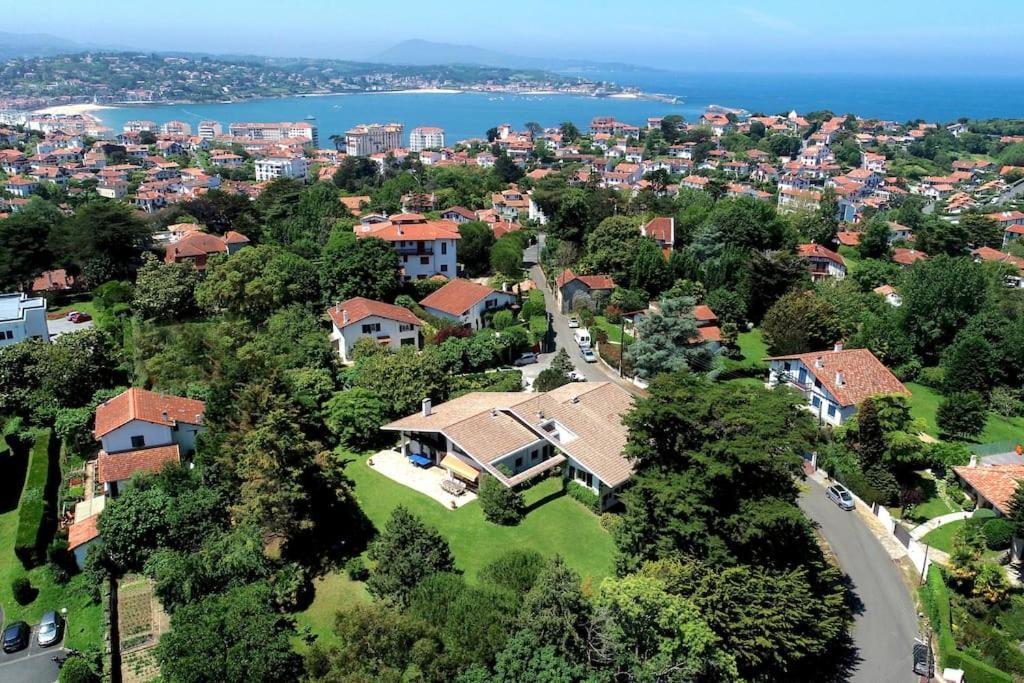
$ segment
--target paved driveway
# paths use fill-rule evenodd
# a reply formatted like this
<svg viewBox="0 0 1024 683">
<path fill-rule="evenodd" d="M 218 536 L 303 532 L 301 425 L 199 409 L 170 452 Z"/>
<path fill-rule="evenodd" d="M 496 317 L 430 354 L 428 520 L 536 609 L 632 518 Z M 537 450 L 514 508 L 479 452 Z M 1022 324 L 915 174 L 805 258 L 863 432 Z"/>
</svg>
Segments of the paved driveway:
<svg viewBox="0 0 1024 683">
<path fill-rule="evenodd" d="M 859 661 L 855 664 L 848 680 L 852 683 L 910 683 L 918 680 L 913 671 L 912 649 L 918 629 L 915 607 L 899 569 L 856 512 L 844 511 L 825 497 L 824 487 L 809 478 L 806 481 L 808 488 L 799 498 L 799 506 L 817 524 L 834 552 L 856 598 L 853 635 Z"/>
<path fill-rule="evenodd" d="M 77 324 L 69 321 L 64 317 L 57 319 L 48 321 L 48 325 L 49 333 L 52 338 L 65 334 L 82 330 L 92 327 L 94 323 L 92 320 Z"/>
<path fill-rule="evenodd" d="M 57 680 L 59 673 L 59 666 L 51 660 L 55 656 L 62 653 L 62 643 L 45 648 L 39 646 L 36 641 L 36 634 L 37 626 L 33 626 L 30 643 L 27 648 L 15 653 L 0 653 L 0 683 L 52 683 Z"/>
</svg>

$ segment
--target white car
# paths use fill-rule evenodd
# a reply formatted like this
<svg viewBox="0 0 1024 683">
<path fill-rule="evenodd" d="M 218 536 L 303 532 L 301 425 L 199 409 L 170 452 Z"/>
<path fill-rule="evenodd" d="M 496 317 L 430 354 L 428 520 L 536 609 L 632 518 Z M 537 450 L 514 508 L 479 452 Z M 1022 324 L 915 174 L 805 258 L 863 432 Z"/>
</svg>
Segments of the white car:
<svg viewBox="0 0 1024 683">
<path fill-rule="evenodd" d="M 577 370 L 572 370 L 568 375 L 570 381 L 575 382 L 582 382 L 586 381 L 585 377 Z"/>
<path fill-rule="evenodd" d="M 584 347 L 580 349 L 584 360 L 588 363 L 594 363 L 598 360 L 592 348 L 588 347 Z"/>
<path fill-rule="evenodd" d="M 574 317 L 570 317 L 568 320 L 568 324 L 569 328 L 574 329 L 579 328 L 580 324 L 578 318 Z"/>
</svg>

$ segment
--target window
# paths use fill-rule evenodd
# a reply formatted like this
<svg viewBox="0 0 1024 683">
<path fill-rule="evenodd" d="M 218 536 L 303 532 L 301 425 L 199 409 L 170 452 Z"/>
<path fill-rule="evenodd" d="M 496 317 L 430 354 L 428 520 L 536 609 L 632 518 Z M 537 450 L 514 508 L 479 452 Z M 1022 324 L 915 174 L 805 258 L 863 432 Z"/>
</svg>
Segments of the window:
<svg viewBox="0 0 1024 683">
<path fill-rule="evenodd" d="M 785 371 L 787 371 L 787 372 L 791 370 L 791 364 L 789 361 L 785 361 L 783 365 Z"/>
<path fill-rule="evenodd" d="M 131 436 L 131 446 L 136 449 L 145 447 L 145 438 L 143 435 Z"/>
<path fill-rule="evenodd" d="M 448 265 L 446 264 L 442 264 L 440 267 L 441 272 L 447 272 L 448 270 Z"/>
<path fill-rule="evenodd" d="M 13 330 L 4 330 L 3 333 L 3 338 L 8 340 L 13 339 L 14 335 Z"/>
<path fill-rule="evenodd" d="M 429 265 L 429 261 L 430 261 L 429 257 L 425 256 L 421 256 L 419 260 L 420 261 L 420 265 Z"/>
<path fill-rule="evenodd" d="M 485 303 L 485 308 L 487 309 L 491 309 L 497 307 L 497 301 L 493 299 L 488 299 Z"/>
<path fill-rule="evenodd" d="M 828 406 L 828 411 L 827 409 L 828 414 L 830 417 L 834 417 L 836 413 L 836 408 L 835 404 L 830 403 Z"/>
<path fill-rule="evenodd" d="M 536 449 L 532 451 L 530 456 L 531 462 L 535 461 L 538 459 L 539 455 L 538 451 Z"/>
<path fill-rule="evenodd" d="M 408 263 L 408 255 L 402 255 L 402 259 L 403 263 Z"/>
<path fill-rule="evenodd" d="M 817 408 L 820 404 L 820 400 L 818 396 L 813 396 L 812 399 L 812 406 Z"/>
<path fill-rule="evenodd" d="M 404 338 L 400 340 L 400 346 L 411 346 L 416 344 L 416 338 Z"/>
<path fill-rule="evenodd" d="M 363 324 L 361 327 L 362 334 L 370 334 L 381 331 L 381 323 L 373 323 L 371 324 Z"/>
<path fill-rule="evenodd" d="M 411 324 L 403 323 L 399 325 L 399 332 L 407 332 L 412 331 L 414 326 Z"/>
<path fill-rule="evenodd" d="M 446 256 L 447 252 L 447 242 L 443 241 L 442 240 L 440 244 L 441 248 L 441 254 Z"/>
<path fill-rule="evenodd" d="M 817 388 L 821 388 L 822 386 L 822 384 L 820 380 L 816 378 L 814 381 L 814 386 Z"/>
<path fill-rule="evenodd" d="M 523 463 L 523 459 L 522 457 L 518 457 L 515 461 L 515 468 L 518 468 L 517 469 L 521 467 Z"/>
</svg>

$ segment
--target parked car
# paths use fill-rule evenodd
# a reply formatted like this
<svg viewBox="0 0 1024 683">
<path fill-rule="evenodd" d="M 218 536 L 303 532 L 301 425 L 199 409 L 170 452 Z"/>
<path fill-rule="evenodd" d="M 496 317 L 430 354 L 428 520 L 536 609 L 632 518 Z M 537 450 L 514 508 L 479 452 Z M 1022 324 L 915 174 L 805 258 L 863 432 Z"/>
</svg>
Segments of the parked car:
<svg viewBox="0 0 1024 683">
<path fill-rule="evenodd" d="M 568 327 L 574 329 L 579 328 L 580 323 L 577 317 L 570 317 L 568 320 Z"/>
<path fill-rule="evenodd" d="M 513 365 L 518 367 L 527 365 L 535 363 L 538 361 L 538 354 L 531 352 L 527 352 L 523 354 L 513 362 Z"/>
<path fill-rule="evenodd" d="M 76 311 L 73 311 L 68 314 L 67 319 L 70 322 L 76 324 L 83 323 L 92 320 L 91 316 L 89 314 Z"/>
<path fill-rule="evenodd" d="M 594 363 L 598 360 L 592 348 L 588 347 L 582 347 L 581 350 L 581 354 L 584 360 L 589 363 Z"/>
<path fill-rule="evenodd" d="M 568 376 L 572 382 L 581 382 L 586 381 L 584 376 L 580 372 L 576 370 L 571 370 Z"/>
<path fill-rule="evenodd" d="M 851 493 L 846 487 L 838 483 L 828 487 L 826 490 L 826 496 L 844 510 L 852 510 L 856 507 Z"/>
<path fill-rule="evenodd" d="M 37 634 L 37 641 L 39 645 L 45 647 L 58 643 L 61 639 L 63 624 L 62 618 L 54 611 L 48 611 L 43 614 Z"/>
<path fill-rule="evenodd" d="M 7 626 L 3 633 L 3 651 L 7 653 L 15 652 L 24 648 L 28 645 L 30 633 L 30 629 L 27 623 L 23 621 L 18 621 Z"/>
</svg>

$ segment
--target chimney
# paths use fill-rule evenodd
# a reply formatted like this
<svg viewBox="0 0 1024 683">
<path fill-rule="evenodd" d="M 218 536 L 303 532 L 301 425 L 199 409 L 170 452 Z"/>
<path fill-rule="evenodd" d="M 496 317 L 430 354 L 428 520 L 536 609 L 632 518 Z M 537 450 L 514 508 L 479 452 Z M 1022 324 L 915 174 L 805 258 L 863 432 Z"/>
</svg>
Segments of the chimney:
<svg viewBox="0 0 1024 683">
<path fill-rule="evenodd" d="M 432 411 L 432 403 L 430 398 L 423 398 L 421 406 L 421 413 L 423 417 L 431 416 Z"/>
<path fill-rule="evenodd" d="M 498 412 L 496 408 L 492 408 L 490 412 L 491 416 L 492 417 L 496 417 Z"/>
<path fill-rule="evenodd" d="M 336 301 L 336 312 L 341 312 L 340 303 L 340 301 Z"/>
<path fill-rule="evenodd" d="M 164 410 L 161 414 L 163 420 L 165 421 L 169 421 L 169 416 L 168 411 Z"/>
<path fill-rule="evenodd" d="M 839 352 L 843 350 L 843 346 L 844 346 L 842 341 L 837 341 L 834 345 L 834 350 L 835 352 Z"/>
<path fill-rule="evenodd" d="M 347 325 L 349 321 L 349 314 L 347 310 L 343 310 L 342 312 L 343 324 Z"/>
<path fill-rule="evenodd" d="M 544 418 L 544 413 L 542 410 L 538 410 L 540 411 L 537 411 L 537 415 L 538 419 L 543 420 Z"/>
<path fill-rule="evenodd" d="M 972 454 L 970 458 L 969 465 L 969 467 L 977 467 L 978 465 L 978 457 L 976 454 Z"/>
<path fill-rule="evenodd" d="M 838 388 L 844 386 L 845 381 L 844 374 L 842 370 L 837 370 L 835 376 L 835 383 Z"/>
<path fill-rule="evenodd" d="M 815 359 L 814 363 L 815 367 L 820 369 L 824 367 L 823 359 L 820 356 Z"/>
</svg>

